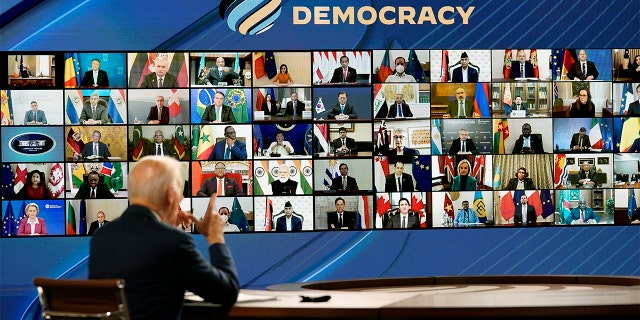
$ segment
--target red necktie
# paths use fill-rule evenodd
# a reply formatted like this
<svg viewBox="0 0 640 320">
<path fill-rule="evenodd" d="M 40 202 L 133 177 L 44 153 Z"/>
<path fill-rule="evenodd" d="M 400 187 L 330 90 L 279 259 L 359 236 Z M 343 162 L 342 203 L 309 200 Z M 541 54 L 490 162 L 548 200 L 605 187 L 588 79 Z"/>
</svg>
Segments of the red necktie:
<svg viewBox="0 0 640 320">
<path fill-rule="evenodd" d="M 217 190 L 217 194 L 218 196 L 222 196 L 223 190 L 223 186 L 222 179 L 217 179 L 218 181 Z"/>
<path fill-rule="evenodd" d="M 346 83 L 347 79 L 347 69 L 344 69 L 344 80 Z"/>
</svg>

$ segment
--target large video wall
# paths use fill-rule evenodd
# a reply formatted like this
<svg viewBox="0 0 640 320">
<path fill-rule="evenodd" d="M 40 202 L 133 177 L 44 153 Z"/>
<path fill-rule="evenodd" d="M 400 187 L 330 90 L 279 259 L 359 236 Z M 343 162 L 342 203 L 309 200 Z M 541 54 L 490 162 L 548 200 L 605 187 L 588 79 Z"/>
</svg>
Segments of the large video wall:
<svg viewBox="0 0 640 320">
<path fill-rule="evenodd" d="M 202 216 L 211 194 L 218 194 L 217 210 L 229 212 L 228 232 L 527 226 L 541 227 L 574 225 L 640 223 L 635 194 L 640 184 L 640 49 L 571 49 L 289 51 L 250 52 L 4 52 L 8 80 L 2 82 L 2 199 L 3 237 L 36 235 L 63 236 L 90 234 L 100 211 L 108 221 L 117 218 L 127 206 L 127 172 L 144 156 L 159 154 L 179 159 L 185 183 L 182 209 Z"/>
</svg>

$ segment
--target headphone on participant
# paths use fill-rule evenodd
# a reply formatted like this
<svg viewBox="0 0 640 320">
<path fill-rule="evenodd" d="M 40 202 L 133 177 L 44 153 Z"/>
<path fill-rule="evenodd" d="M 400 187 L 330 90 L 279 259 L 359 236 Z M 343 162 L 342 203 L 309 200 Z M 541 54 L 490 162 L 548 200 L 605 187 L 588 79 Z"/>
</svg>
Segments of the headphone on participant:
<svg viewBox="0 0 640 320">
<path fill-rule="evenodd" d="M 528 176 L 528 173 L 525 167 L 521 167 L 516 171 L 515 175 L 516 179 L 518 177 L 518 173 L 521 169 L 522 170 L 525 172 L 525 178 L 529 177 Z"/>
</svg>

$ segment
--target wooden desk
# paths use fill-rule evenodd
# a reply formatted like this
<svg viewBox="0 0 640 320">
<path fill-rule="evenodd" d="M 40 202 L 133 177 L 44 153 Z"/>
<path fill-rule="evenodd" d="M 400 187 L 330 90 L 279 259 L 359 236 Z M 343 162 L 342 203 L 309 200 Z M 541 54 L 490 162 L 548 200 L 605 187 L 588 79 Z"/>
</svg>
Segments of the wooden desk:
<svg viewBox="0 0 640 320">
<path fill-rule="evenodd" d="M 568 117 L 569 115 L 570 106 L 557 106 L 559 107 L 554 106 L 553 109 L 553 117 L 557 117 L 564 118 Z"/>
<path fill-rule="evenodd" d="M 32 77 L 28 78 L 9 78 L 9 86 L 12 87 L 24 88 L 37 87 L 53 87 L 55 84 L 55 78 L 45 77 Z"/>
<path fill-rule="evenodd" d="M 622 184 L 614 183 L 614 188 L 633 189 L 640 189 L 640 182 L 637 182 L 633 183 L 624 183 Z"/>
</svg>

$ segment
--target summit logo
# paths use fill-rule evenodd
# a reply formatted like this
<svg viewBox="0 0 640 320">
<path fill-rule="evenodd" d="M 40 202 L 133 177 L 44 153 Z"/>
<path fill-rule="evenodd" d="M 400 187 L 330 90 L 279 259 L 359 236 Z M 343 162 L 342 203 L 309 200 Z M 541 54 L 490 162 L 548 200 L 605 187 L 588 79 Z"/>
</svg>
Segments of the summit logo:
<svg viewBox="0 0 640 320">
<path fill-rule="evenodd" d="M 272 27 L 274 22 L 281 15 L 281 0 L 222 0 L 219 9 L 221 18 L 225 20 L 232 31 L 236 31 L 243 35 L 255 35 L 266 31 Z"/>
</svg>

